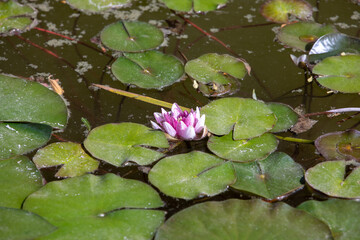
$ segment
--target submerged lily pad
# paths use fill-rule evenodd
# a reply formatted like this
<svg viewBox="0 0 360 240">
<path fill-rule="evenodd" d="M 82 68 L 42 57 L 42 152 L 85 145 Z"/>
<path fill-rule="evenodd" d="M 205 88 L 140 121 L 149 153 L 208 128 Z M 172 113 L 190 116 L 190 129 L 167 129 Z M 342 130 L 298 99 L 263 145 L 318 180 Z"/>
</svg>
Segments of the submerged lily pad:
<svg viewBox="0 0 360 240">
<path fill-rule="evenodd" d="M 233 133 L 231 132 L 224 136 L 219 137 L 215 136 L 211 136 L 209 140 L 207 145 L 210 150 L 218 156 L 232 161 L 239 162 L 248 162 L 256 160 L 260 160 L 266 158 L 268 155 L 276 150 L 278 145 L 278 141 L 274 135 L 269 133 L 266 133 L 258 137 L 253 138 L 249 140 L 233 140 Z"/>
<path fill-rule="evenodd" d="M 304 171 L 300 164 L 296 163 L 291 157 L 284 153 L 279 152 L 275 152 L 265 159 L 265 160 L 248 163 L 233 163 L 237 177 L 237 181 L 231 186 L 236 189 L 258 195 L 265 198 L 273 200 L 277 198 L 280 199 L 286 195 L 303 187 L 301 180 L 304 175 Z"/>
<path fill-rule="evenodd" d="M 290 106 L 280 103 L 267 103 L 268 107 L 272 110 L 275 115 L 277 119 L 277 121 L 271 132 L 281 132 L 286 131 L 298 122 L 298 115 Z"/>
<path fill-rule="evenodd" d="M 261 7 L 260 11 L 263 16 L 270 21 L 280 23 L 286 23 L 289 21 L 288 14 L 294 16 L 302 20 L 308 20 L 312 18 L 312 7 L 307 1 L 301 0 L 269 0 L 264 3 Z"/>
<path fill-rule="evenodd" d="M 351 173 L 346 173 L 347 161 L 328 161 L 320 163 L 313 167 L 307 170 L 305 177 L 308 184 L 315 189 L 320 191 L 330 196 L 336 197 L 347 198 L 360 198 L 360 167 L 353 169 Z"/>
<path fill-rule="evenodd" d="M 121 178 L 113 174 L 108 174 L 101 176 L 96 176 L 90 174 L 79 177 L 71 178 L 60 181 L 50 182 L 38 191 L 30 195 L 26 200 L 24 204 L 24 209 L 31 211 L 43 217 L 59 229 L 45 239 L 103 239 L 105 235 L 109 239 L 152 239 L 156 229 L 164 221 L 164 212 L 162 211 L 147 209 L 160 207 L 164 204 L 155 190 L 148 185 L 139 181 Z"/>
<path fill-rule="evenodd" d="M 142 88 L 153 88 L 158 89 L 172 84 L 180 79 L 184 73 L 184 67 L 180 60 L 173 56 L 164 54 L 157 51 L 149 51 L 141 53 L 130 53 L 124 54 L 124 57 L 119 57 L 113 64 L 111 68 L 113 73 L 117 79 L 124 83 L 133 84 Z"/>
<path fill-rule="evenodd" d="M 186 240 L 190 239 L 195 240 L 243 240 L 266 239 L 286 240 L 290 239 L 295 240 L 301 240 L 305 239 L 318 240 L 331 239 L 331 234 L 328 226 L 316 218 L 305 212 L 291 207 L 286 204 L 281 202 L 273 204 L 262 201 L 258 199 L 252 200 L 245 200 L 232 199 L 220 202 L 211 201 L 194 205 L 179 212 L 170 217 L 159 229 L 154 240 Z"/>
<path fill-rule="evenodd" d="M 116 166 L 120 166 L 127 161 L 132 161 L 142 165 L 150 164 L 163 156 L 163 154 L 145 147 L 146 146 L 158 148 L 168 148 L 169 146 L 168 142 L 163 132 L 153 130 L 143 125 L 132 123 L 122 123 L 118 124 L 106 124 L 93 129 L 89 134 L 84 143 L 85 148 L 95 157 L 105 161 Z"/>
<path fill-rule="evenodd" d="M 313 69 L 313 73 L 320 76 L 315 79 L 323 86 L 330 89 L 346 93 L 360 93 L 360 69 L 359 65 L 360 59 L 360 55 L 346 55 L 344 56 L 337 56 L 329 57 L 325 59 L 316 65 Z"/>
<path fill-rule="evenodd" d="M 131 22 L 122 21 L 115 23 L 111 24 L 104 28 L 100 35 L 102 43 L 106 46 L 110 48 L 118 51 L 127 52 L 137 52 L 156 48 L 156 47 L 160 46 L 164 39 L 163 32 L 155 26 L 145 22 Z"/>
<path fill-rule="evenodd" d="M 0 161 L 0 206 L 5 207 L 20 208 L 23 202 L 28 195 L 32 193 L 41 188 L 42 184 L 42 179 L 40 173 L 36 168 L 34 164 L 25 156 L 18 156 L 16 157 Z M 0 225 L 0 234 L 1 232 L 1 223 Z"/>
<path fill-rule="evenodd" d="M 0 102 L 5 104 L 0 104 L 0 121 L 23 122 L 28 122 L 46 124 L 56 128 L 64 129 L 67 121 L 67 108 L 65 103 L 59 95 L 36 82 L 27 81 L 23 79 L 0 74 Z"/>
<path fill-rule="evenodd" d="M 277 35 L 277 39 L 281 42 L 287 46 L 295 48 L 303 51 L 307 51 L 306 46 L 310 43 L 314 42 L 322 36 L 326 34 L 337 32 L 336 28 L 332 25 L 328 25 L 311 22 L 299 22 L 295 23 L 289 24 L 281 28 Z"/>
<path fill-rule="evenodd" d="M 192 10 L 193 9 L 197 12 L 201 11 L 203 12 L 215 10 L 220 6 L 227 3 L 228 0 L 160 0 L 160 1 L 165 3 L 167 7 L 174 10 L 188 12 Z"/>
<path fill-rule="evenodd" d="M 228 186 L 235 181 L 235 174 L 231 162 L 227 162 L 213 155 L 201 152 L 196 151 L 184 154 L 177 155 L 165 158 L 158 162 L 151 170 L 149 174 L 149 181 L 161 191 L 167 195 L 178 198 L 191 199 L 201 196 L 212 196 L 220 193 L 226 190 Z"/>
<path fill-rule="evenodd" d="M 43 168 L 55 166 L 62 165 L 62 166 L 55 176 L 58 177 L 73 177 L 82 175 L 86 173 L 95 171 L 99 167 L 99 162 L 94 159 L 87 154 L 82 148 L 80 144 L 69 142 L 56 142 L 58 143 L 53 143 L 37 151 L 37 152 L 33 158 L 34 162 L 38 168 Z"/>
<path fill-rule="evenodd" d="M 131 0 L 94 0 L 66 0 L 67 3 L 76 8 L 83 11 L 98 12 L 113 8 L 118 8 L 123 6 L 127 4 Z"/>
<path fill-rule="evenodd" d="M 49 140 L 51 136 L 52 128 L 48 125 L 29 123 L 0 123 L 0 159 L 4 159 L 12 157 L 18 155 L 27 153 L 46 144 Z"/>
<path fill-rule="evenodd" d="M 259 136 L 271 130 L 276 122 L 276 117 L 269 107 L 264 103 L 252 99 L 238 98 L 223 98 L 209 103 L 201 109 L 201 113 L 206 115 L 206 121 L 205 123 L 209 131 L 217 135 L 223 135 L 227 134 L 234 129 L 233 138 L 234 140 L 247 139 Z"/>
<path fill-rule="evenodd" d="M 328 160 L 360 160 L 360 131 L 354 130 L 347 130 L 349 131 L 338 132 L 334 132 L 323 135 L 316 139 L 315 145 L 320 154 Z"/>
</svg>

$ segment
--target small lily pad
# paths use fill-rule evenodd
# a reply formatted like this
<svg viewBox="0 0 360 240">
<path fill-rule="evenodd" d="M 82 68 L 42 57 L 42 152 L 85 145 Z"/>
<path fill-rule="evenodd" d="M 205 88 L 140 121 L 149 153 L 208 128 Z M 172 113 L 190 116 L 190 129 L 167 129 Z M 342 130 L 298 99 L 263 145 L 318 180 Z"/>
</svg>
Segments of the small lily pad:
<svg viewBox="0 0 360 240">
<path fill-rule="evenodd" d="M 347 173 L 346 169 L 347 165 L 347 161 L 328 161 L 320 163 L 313 167 L 307 170 L 305 177 L 306 181 L 309 185 L 315 189 L 324 193 L 330 196 L 336 197 L 347 198 L 360 198 L 360 167 L 353 169 L 351 173 Z"/>
<path fill-rule="evenodd" d="M 177 155 L 165 158 L 158 162 L 151 170 L 149 174 L 149 181 L 161 191 L 167 195 L 178 198 L 191 199 L 201 196 L 212 196 L 220 193 L 226 190 L 228 186 L 235 181 L 235 174 L 231 162 L 227 162 L 215 156 L 201 152 L 196 151 L 184 154 Z"/>
<path fill-rule="evenodd" d="M 325 59 L 316 65 L 313 69 L 313 73 L 320 76 L 315 79 L 323 86 L 330 89 L 346 93 L 360 93 L 360 70 L 359 65 L 360 59 L 360 55 L 346 55 L 344 56 L 337 56 L 329 57 Z"/>
<path fill-rule="evenodd" d="M 272 110 L 275 115 L 277 119 L 277 121 L 271 132 L 275 133 L 276 132 L 282 132 L 286 131 L 297 123 L 298 119 L 298 114 L 289 106 L 284 104 L 278 103 L 267 103 L 268 107 Z"/>
<path fill-rule="evenodd" d="M 145 22 L 133 22 L 119 21 L 121 22 L 114 23 L 105 27 L 101 33 L 100 37 L 103 44 L 108 47 L 114 50 L 125 52 L 137 52 L 156 48 L 156 47 L 160 46 L 164 39 L 163 32 L 155 26 Z"/>
<path fill-rule="evenodd" d="M 100 12 L 108 9 L 121 7 L 127 4 L 130 0 L 95 0 L 97 1 L 91 0 L 66 0 L 67 3 L 72 6 L 80 10 L 87 12 L 87 11 L 94 12 Z"/>
<path fill-rule="evenodd" d="M 317 201 L 313 200 L 307 201 L 298 206 L 297 208 L 305 211 L 317 218 L 328 224 L 331 230 L 333 236 L 335 240 L 346 240 L 351 239 L 355 240 L 360 238 L 360 224 L 359 220 L 360 210 L 360 202 L 353 201 L 349 200 L 335 199 L 330 199 L 326 201 Z"/>
<path fill-rule="evenodd" d="M 281 42 L 287 46 L 292 47 L 299 50 L 306 51 L 306 46 L 310 43 L 314 42 L 322 36 L 326 34 L 337 32 L 336 28 L 332 25 L 328 24 L 328 25 L 311 22 L 297 22 L 295 23 L 289 24 L 281 28 L 277 35 L 277 39 Z"/>
<path fill-rule="evenodd" d="M 224 136 L 219 137 L 215 136 L 211 136 L 209 140 L 207 145 L 210 150 L 218 156 L 232 161 L 239 162 L 250 162 L 256 160 L 260 160 L 266 158 L 268 155 L 276 150 L 278 145 L 278 141 L 274 135 L 269 133 L 266 133 L 258 137 L 253 138 L 249 140 L 244 139 L 242 140 L 233 140 L 232 132 Z"/>
<path fill-rule="evenodd" d="M 80 144 L 69 142 L 56 142 L 58 143 L 53 143 L 37 151 L 37 152 L 33 158 L 34 162 L 39 169 L 54 166 L 63 165 L 60 169 L 55 176 L 58 177 L 73 177 L 82 175 L 86 173 L 95 171 L 99 167 L 99 162 L 94 159 L 87 154 L 82 148 Z"/>
<path fill-rule="evenodd" d="M 265 160 L 248 163 L 233 163 L 237 177 L 237 181 L 230 187 L 243 191 L 258 195 L 267 199 L 280 199 L 284 196 L 303 187 L 301 180 L 304 175 L 304 171 L 300 164 L 296 163 L 291 157 L 284 153 L 279 152 L 275 152 L 265 159 Z"/>
<path fill-rule="evenodd" d="M 0 206 L 5 207 L 17 208 L 21 208 L 21 206 L 26 197 L 42 187 L 42 179 L 40 173 L 36 168 L 34 164 L 25 156 L 18 156 L 16 157 L 0 161 Z M 1 230 L 1 223 L 0 228 Z"/>
<path fill-rule="evenodd" d="M 201 109 L 201 113 L 206 115 L 206 121 L 205 123 L 209 131 L 217 135 L 224 135 L 234 130 L 233 137 L 234 140 L 247 139 L 259 136 L 271 130 L 276 122 L 276 118 L 274 114 L 271 110 L 265 103 L 251 99 L 239 98 L 223 98 L 209 103 Z"/>
<path fill-rule="evenodd" d="M 261 7 L 260 11 L 263 16 L 270 21 L 280 23 L 285 23 L 289 22 L 288 15 L 296 16 L 298 19 L 305 20 L 310 20 L 312 17 L 312 7 L 307 1 L 301 0 L 269 0 L 264 3 Z"/>
<path fill-rule="evenodd" d="M 220 6 L 227 3 L 228 0 L 160 0 L 160 1 L 165 3 L 168 8 L 178 11 L 188 12 L 194 9 L 194 11 L 199 12 L 203 12 L 215 10 Z"/>
<path fill-rule="evenodd" d="M 258 199 L 250 200 L 244 200 L 232 199 L 220 202 L 210 201 L 194 205 L 179 212 L 170 217 L 159 229 L 154 240 L 185 240 L 189 239 L 196 240 L 204 239 L 209 240 L 255 240 L 253 239 L 301 240 L 305 239 L 318 240 L 331 239 L 331 233 L 327 225 L 318 219 L 303 211 L 293 208 L 286 204 L 281 202 L 273 204 L 262 201 Z"/>
<path fill-rule="evenodd" d="M 145 147 L 146 146 L 158 148 L 168 148 L 169 146 L 168 142 L 163 132 L 153 130 L 143 125 L 132 123 L 122 123 L 118 124 L 106 124 L 93 129 L 89 134 L 84 143 L 85 148 L 95 157 L 105 161 L 116 166 L 120 166 L 127 161 L 132 161 L 142 165 L 150 164 L 163 156 L 163 154 Z"/>
<path fill-rule="evenodd" d="M 141 53 L 130 53 L 124 54 L 124 57 L 119 57 L 113 64 L 111 68 L 113 73 L 117 79 L 124 83 L 133 84 L 142 88 L 152 88 L 159 89 L 172 84 L 180 79 L 184 73 L 184 67 L 180 60 L 173 56 L 164 54 L 157 51 L 149 51 Z"/>
</svg>

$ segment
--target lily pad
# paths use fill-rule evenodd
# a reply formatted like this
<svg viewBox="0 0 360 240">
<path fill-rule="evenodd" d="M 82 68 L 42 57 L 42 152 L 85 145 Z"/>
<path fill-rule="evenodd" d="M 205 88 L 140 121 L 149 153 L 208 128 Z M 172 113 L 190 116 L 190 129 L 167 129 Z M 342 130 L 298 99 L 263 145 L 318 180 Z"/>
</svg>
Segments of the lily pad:
<svg viewBox="0 0 360 240">
<path fill-rule="evenodd" d="M 172 84 L 180 79 L 184 73 L 184 67 L 180 60 L 173 56 L 164 54 L 157 51 L 149 51 L 142 53 L 130 53 L 124 54 L 124 57 L 119 57 L 113 64 L 111 68 L 113 73 L 117 79 L 124 83 L 133 84 L 142 88 L 153 89 L 158 89 Z"/>
<path fill-rule="evenodd" d="M 87 11 L 94 12 L 100 12 L 108 9 L 121 7 L 127 4 L 131 0 L 95 0 L 97 1 L 91 0 L 66 0 L 67 3 L 72 6 L 80 10 L 87 12 Z"/>
<path fill-rule="evenodd" d="M 38 191 L 30 195 L 26 200 L 24 204 L 24 209 L 31 211 L 43 217 L 59 229 L 45 239 L 103 239 L 104 236 L 109 239 L 152 239 L 156 229 L 164 221 L 164 212 L 162 211 L 147 209 L 160 207 L 164 204 L 155 190 L 148 185 L 139 181 L 126 179 L 117 176 L 113 174 L 108 174 L 101 176 L 96 176 L 90 174 L 79 177 L 71 178 L 60 181 L 50 182 Z"/>
<path fill-rule="evenodd" d="M 168 142 L 163 132 L 153 130 L 143 125 L 132 123 L 121 123 L 119 124 L 106 124 L 93 129 L 89 134 L 84 143 L 85 148 L 95 157 L 105 161 L 116 166 L 120 166 L 127 161 L 132 161 L 142 165 L 150 164 L 163 156 L 163 154 L 154 150 L 153 150 L 144 146 L 159 148 L 168 148 L 169 146 Z"/>
<path fill-rule="evenodd" d="M 16 157 L 0 161 L 0 206 L 5 207 L 17 208 L 21 208 L 21 206 L 26 197 L 42 187 L 42 179 L 40 174 L 33 163 L 25 156 L 18 156 Z M 1 230 L 1 223 L 0 228 Z"/>
<path fill-rule="evenodd" d="M 106 46 L 110 48 L 118 51 L 127 52 L 137 52 L 156 48 L 156 47 L 160 46 L 164 39 L 163 32 L 155 26 L 145 22 L 131 22 L 122 21 L 115 23 L 111 24 L 104 28 L 100 36 L 102 43 Z"/>
<path fill-rule="evenodd" d="M 165 3 L 168 8 L 178 11 L 188 12 L 194 9 L 194 11 L 199 12 L 203 12 L 215 10 L 219 7 L 227 3 L 228 0 L 160 0 L 160 1 Z"/>
<path fill-rule="evenodd" d="M 307 1 L 301 0 L 269 0 L 264 3 L 261 7 L 260 11 L 263 16 L 270 21 L 280 23 L 285 23 L 289 22 L 288 15 L 294 16 L 302 20 L 310 20 L 312 17 L 312 7 Z"/>
<path fill-rule="evenodd" d="M 46 144 L 49 140 L 51 136 L 52 128 L 48 125 L 29 123 L 0 123 L 0 159 L 6 159 L 18 155 L 27 153 Z"/>
<path fill-rule="evenodd" d="M 62 166 L 55 176 L 58 177 L 73 177 L 82 175 L 86 173 L 95 171 L 99 167 L 99 162 L 88 155 L 82 148 L 80 144 L 69 142 L 56 142 L 58 143 L 53 143 L 37 151 L 37 152 L 33 158 L 34 162 L 39 169 L 53 166 L 62 165 Z"/>
<path fill-rule="evenodd" d="M 251 99 L 239 98 L 223 98 L 209 103 L 201 109 L 201 113 L 206 115 L 206 121 L 205 123 L 209 131 L 217 135 L 223 135 L 227 134 L 234 129 L 233 138 L 234 140 L 247 139 L 259 136 L 271 130 L 276 122 L 276 118 L 274 114 L 271 110 L 265 103 Z"/>
<path fill-rule="evenodd" d="M 275 133 L 276 132 L 282 132 L 286 131 L 297 123 L 298 119 L 298 114 L 289 106 L 284 104 L 278 103 L 267 103 L 268 107 L 272 110 L 275 115 L 277 119 L 277 121 L 271 132 Z"/>
<path fill-rule="evenodd" d="M 211 136 L 209 140 L 207 145 L 210 150 L 218 156 L 232 161 L 239 162 L 250 162 L 256 160 L 260 160 L 266 158 L 268 155 L 276 150 L 278 145 L 278 141 L 274 135 L 269 133 L 266 133 L 258 137 L 253 138 L 249 140 L 244 139 L 242 140 L 233 140 L 232 132 L 224 136 L 219 137 L 215 136 Z"/>
<path fill-rule="evenodd" d="M 313 69 L 313 73 L 320 76 L 315 79 L 323 86 L 330 89 L 346 93 L 360 93 L 360 70 L 359 65 L 360 59 L 360 55 L 346 55 L 344 56 L 337 56 L 329 57 L 325 59 L 316 65 Z"/>
<path fill-rule="evenodd" d="M 28 81 L 18 78 L 0 74 L 0 102 L 5 104 L 0 104 L 0 121 L 21 122 L 26 122 L 46 124 L 56 128 L 64 129 L 67 121 L 67 108 L 65 103 L 59 95 L 36 82 Z"/>
<path fill-rule="evenodd" d="M 12 0 L 8 1 L 0 1 L 0 35 L 10 35 L 28 30 L 32 28 L 36 24 L 35 19 L 37 11 L 30 6 L 22 5 Z"/>
<path fill-rule="evenodd" d="M 154 240 L 188 240 L 186 239 L 199 240 L 203 239 L 210 240 L 237 240 L 270 239 L 285 240 L 289 239 L 296 240 L 310 239 L 315 240 L 331 239 L 331 233 L 327 225 L 316 218 L 305 212 L 291 207 L 286 204 L 281 202 L 273 204 L 262 201 L 258 199 L 250 200 L 244 200 L 232 199 L 220 202 L 211 201 L 194 205 L 179 212 L 170 217 L 159 229 Z"/>
<path fill-rule="evenodd" d="M 313 167 L 307 170 L 305 177 L 306 181 L 309 185 L 315 189 L 324 193 L 330 196 L 336 197 L 347 198 L 360 198 L 360 167 L 353 169 L 351 173 L 347 173 L 346 169 L 347 165 L 347 161 L 328 161 L 320 163 Z"/>
<path fill-rule="evenodd" d="M 360 131 L 354 130 L 347 130 L 349 131 L 338 132 L 334 132 L 323 135 L 316 139 L 315 145 L 320 154 L 328 160 L 360 160 Z"/>
<path fill-rule="evenodd" d="M 235 174 L 231 162 L 227 162 L 215 156 L 202 152 L 194 151 L 189 153 L 177 155 L 165 158 L 158 162 L 151 170 L 149 174 L 149 181 L 161 191 L 167 195 L 178 198 L 191 199 L 201 196 L 212 196 L 220 193 L 226 190 L 228 186 L 235 181 Z"/>
<path fill-rule="evenodd" d="M 332 25 L 328 24 L 326 25 L 313 22 L 299 22 L 295 23 L 289 24 L 281 28 L 277 35 L 277 39 L 281 42 L 287 46 L 292 47 L 299 50 L 306 51 L 307 44 L 314 42 L 322 36 L 326 34 L 337 32 L 336 28 Z"/>
<path fill-rule="evenodd" d="M 233 163 L 237 177 L 237 181 L 230 187 L 243 191 L 258 195 L 267 199 L 271 199 L 272 200 L 277 199 L 279 200 L 290 193 L 295 191 L 303 187 L 301 180 L 304 175 L 304 171 L 301 165 L 295 162 L 291 157 L 284 153 L 280 152 L 275 152 L 265 159 L 265 160 L 248 163 Z"/>
<path fill-rule="evenodd" d="M 56 230 L 56 227 L 51 224 L 41 217 L 33 213 L 23 210 L 10 208 L 0 207 L 0 239 L 5 240 L 18 240 L 37 239 L 40 237 L 45 236 Z"/>
</svg>

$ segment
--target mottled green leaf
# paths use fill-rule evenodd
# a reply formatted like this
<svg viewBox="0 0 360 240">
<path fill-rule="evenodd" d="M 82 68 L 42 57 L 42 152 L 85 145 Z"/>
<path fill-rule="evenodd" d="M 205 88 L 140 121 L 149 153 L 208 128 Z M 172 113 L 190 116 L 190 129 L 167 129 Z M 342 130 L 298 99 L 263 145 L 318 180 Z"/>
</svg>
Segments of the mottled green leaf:
<svg viewBox="0 0 360 240">
<path fill-rule="evenodd" d="M 127 4 L 130 0 L 81 0 L 66 0 L 67 3 L 76 8 L 83 11 L 88 12 L 86 11 L 95 12 L 99 12 L 112 8 L 118 8 L 123 6 Z"/>
<path fill-rule="evenodd" d="M 271 132 L 275 133 L 276 132 L 282 132 L 286 131 L 298 122 L 298 114 L 289 106 L 284 104 L 278 103 L 267 103 L 268 107 L 272 110 L 275 115 L 277 119 L 277 121 Z"/>
<path fill-rule="evenodd" d="M 193 9 L 197 12 L 201 11 L 205 12 L 207 11 L 211 11 L 216 9 L 220 6 L 226 3 L 227 3 L 228 0 L 159 0 L 165 3 L 168 8 L 179 11 L 183 11 L 188 12 L 192 10 Z"/>
</svg>

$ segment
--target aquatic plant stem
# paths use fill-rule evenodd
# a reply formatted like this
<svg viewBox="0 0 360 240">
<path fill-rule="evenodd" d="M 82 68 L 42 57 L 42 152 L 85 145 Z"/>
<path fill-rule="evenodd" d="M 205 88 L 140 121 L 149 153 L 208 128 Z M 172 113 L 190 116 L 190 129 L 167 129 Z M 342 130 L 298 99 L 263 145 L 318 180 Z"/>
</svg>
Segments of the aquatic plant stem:
<svg viewBox="0 0 360 240">
<path fill-rule="evenodd" d="M 314 140 L 303 139 L 290 137 L 284 137 L 276 135 L 275 136 L 275 137 L 281 140 L 292 142 L 299 143 L 309 144 L 313 144 L 314 142 Z"/>
<path fill-rule="evenodd" d="M 353 112 L 360 112 L 360 107 L 352 107 L 348 108 L 333 109 L 326 111 L 322 112 L 308 113 L 303 116 L 305 117 L 321 115 L 326 115 L 334 113 L 338 113 Z"/>
</svg>

